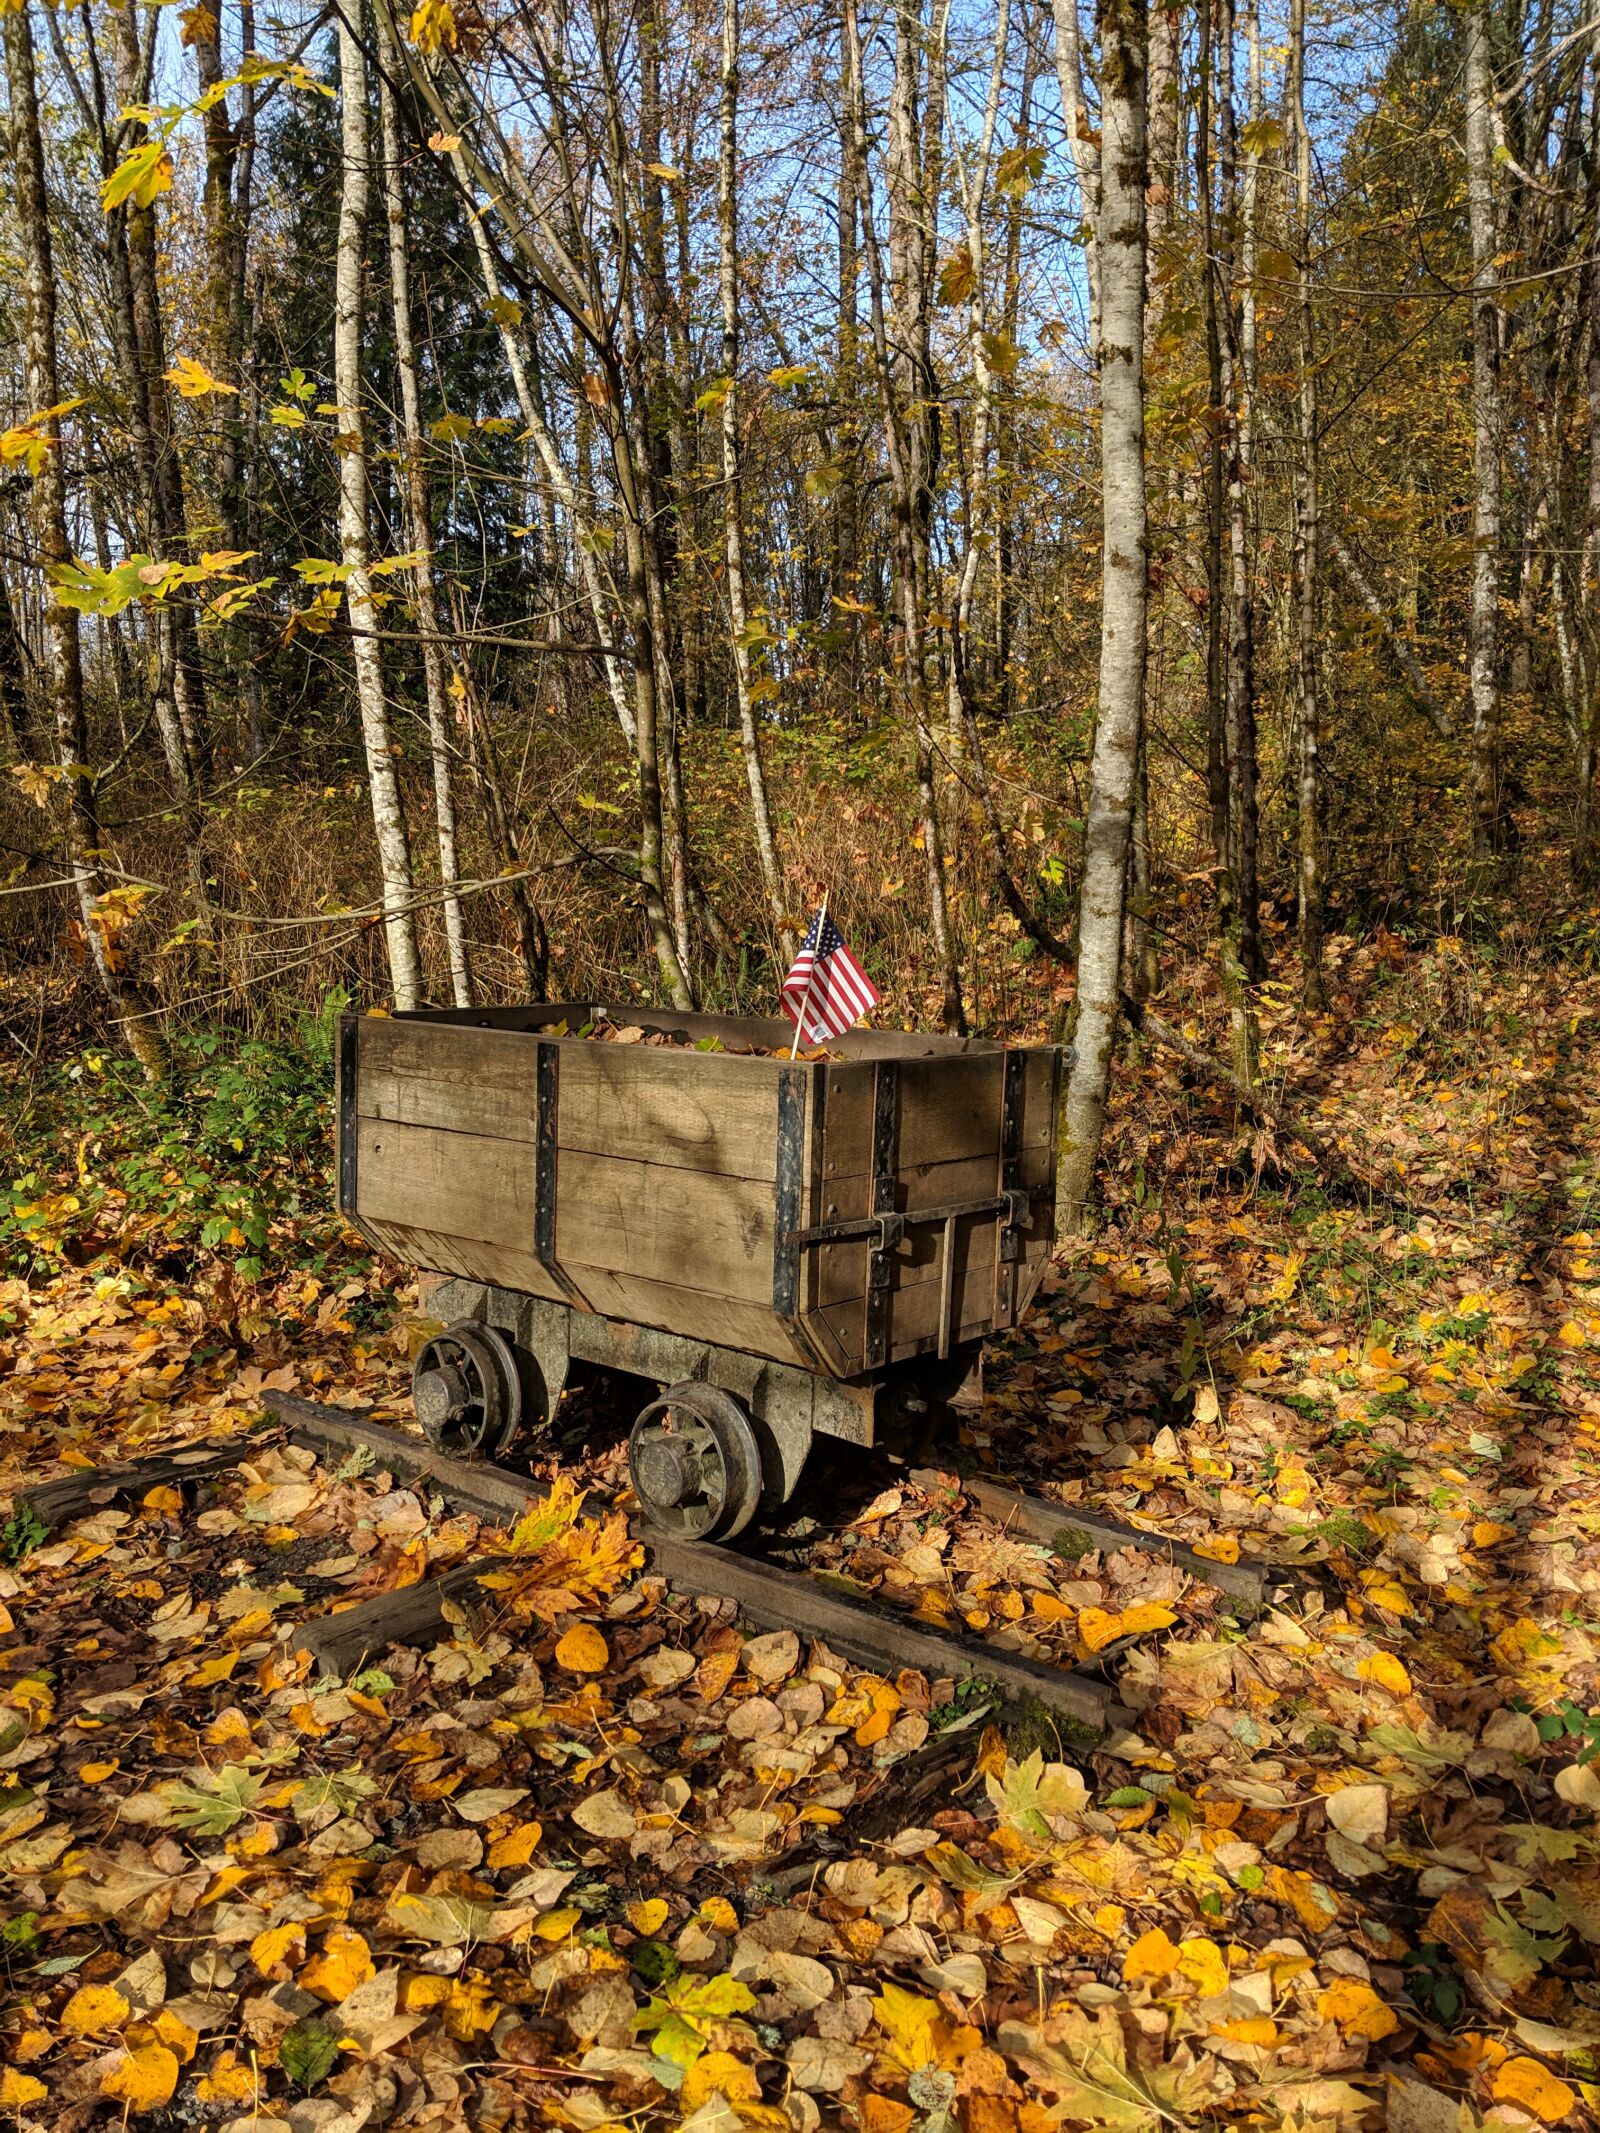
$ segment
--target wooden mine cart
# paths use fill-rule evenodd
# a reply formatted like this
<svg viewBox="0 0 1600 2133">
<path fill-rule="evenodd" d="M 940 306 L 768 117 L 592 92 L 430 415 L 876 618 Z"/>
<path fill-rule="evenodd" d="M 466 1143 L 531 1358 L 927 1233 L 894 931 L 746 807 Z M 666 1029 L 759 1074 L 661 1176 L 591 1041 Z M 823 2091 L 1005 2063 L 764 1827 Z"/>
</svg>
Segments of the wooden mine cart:
<svg viewBox="0 0 1600 2133">
<path fill-rule="evenodd" d="M 972 1368 L 982 1336 L 1014 1324 L 1034 1291 L 1051 1249 L 1059 1048 L 857 1030 L 815 1062 L 700 1047 L 745 1044 L 783 1051 L 792 1033 L 784 1022 L 564 1003 L 343 1019 L 339 1055 L 339 1207 L 378 1249 L 427 1273 L 427 1309 L 448 1324 L 418 1355 L 413 1386 L 418 1417 L 436 1442 L 494 1457 L 547 1422 L 576 1365 L 630 1373 L 661 1388 L 635 1423 L 628 1450 L 635 1489 L 654 1522 L 687 1538 L 727 1538 L 792 1493 L 815 1433 L 869 1446 L 892 1413 L 913 1414 L 952 1392 Z M 578 1034 L 598 1019 L 682 1035 L 682 1044 L 600 1041 Z"/>
</svg>

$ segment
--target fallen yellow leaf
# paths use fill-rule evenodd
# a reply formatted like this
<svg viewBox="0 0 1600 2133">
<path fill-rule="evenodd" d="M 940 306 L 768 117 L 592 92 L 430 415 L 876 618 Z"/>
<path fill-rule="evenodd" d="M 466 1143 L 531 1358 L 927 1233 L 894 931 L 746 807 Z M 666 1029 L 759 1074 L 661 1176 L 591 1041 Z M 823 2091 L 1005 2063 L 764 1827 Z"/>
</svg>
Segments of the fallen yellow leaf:
<svg viewBox="0 0 1600 2133">
<path fill-rule="evenodd" d="M 1227 1564 L 1237 1563 L 1240 1556 L 1240 1546 L 1237 1538 L 1231 1534 L 1217 1534 L 1194 1543 L 1194 1552 L 1208 1559 Z"/>
<path fill-rule="evenodd" d="M 626 1914 L 632 1928 L 647 1938 L 654 1937 L 665 1923 L 669 1913 L 669 1906 L 664 1899 L 652 1898 L 635 1902 L 627 1906 Z"/>
<path fill-rule="evenodd" d="M 582 1911 L 577 1906 L 563 1906 L 545 1913 L 532 1926 L 533 1933 L 542 1939 L 553 1942 L 565 1939 L 582 1917 Z"/>
<path fill-rule="evenodd" d="M 300 1988 L 335 2004 L 341 2002 L 352 1992 L 376 1974 L 367 1941 L 360 1933 L 346 1927 L 337 1927 L 328 1933 L 320 1953 L 309 1962 L 299 1974 L 296 1981 Z"/>
<path fill-rule="evenodd" d="M 1411 1693 L 1412 1683 L 1406 1667 L 1398 1658 L 1386 1652 L 1378 1652 L 1358 1662 L 1357 1673 L 1359 1679 L 1375 1684 L 1397 1697 Z"/>
<path fill-rule="evenodd" d="M 21 2073 L 8 2066 L 0 2075 L 0 2109 L 18 2111 L 44 2100 L 48 2093 L 46 2085 L 35 2077 Z"/>
<path fill-rule="evenodd" d="M 1179 1952 L 1163 1928 L 1153 1927 L 1136 1940 L 1123 1961 L 1122 1972 L 1125 1982 L 1133 1982 L 1142 1978 L 1161 1980 L 1171 1975 L 1178 1965 Z"/>
<path fill-rule="evenodd" d="M 150 2042 L 126 2052 L 106 2073 L 101 2083 L 100 2095 L 125 2103 L 131 2111 L 138 2113 L 160 2109 L 170 2102 L 177 2083 L 179 2063 L 174 2052 L 161 2043 Z"/>
<path fill-rule="evenodd" d="M 253 2102 L 259 2094 L 259 2080 L 255 2069 L 250 2065 L 240 2063 L 233 2051 L 222 2051 L 208 2073 L 200 2077 L 196 2084 L 196 2096 L 199 2101 L 211 2103 Z"/>
<path fill-rule="evenodd" d="M 1333 2022 L 1348 2035 L 1361 2036 L 1375 2041 L 1399 2031 L 1399 2019 L 1369 1984 L 1353 1978 L 1339 1978 L 1333 1986 L 1318 1994 L 1318 2010 L 1321 2020 Z"/>
<path fill-rule="evenodd" d="M 292 1922 L 276 1927 L 266 1928 L 253 1939 L 250 1945 L 250 1958 L 257 1968 L 266 1973 L 303 1955 L 306 1942 L 306 1930 L 303 1922 Z"/>
<path fill-rule="evenodd" d="M 686 2073 L 677 2099 L 680 2106 L 685 2112 L 695 2110 L 719 2094 L 732 2106 L 742 2102 L 759 2102 L 761 2098 L 759 2083 L 752 2069 L 732 2054 L 724 2051 L 710 2051 L 699 2057 Z"/>
<path fill-rule="evenodd" d="M 77 1989 L 63 2008 L 60 2019 L 61 2029 L 68 2035 L 91 2036 L 122 2025 L 130 2014 L 130 2004 L 120 1991 L 110 1985 L 86 1985 Z"/>
<path fill-rule="evenodd" d="M 519 1825 L 504 1836 L 492 1841 L 486 1861 L 492 1870 L 528 1865 L 543 1836 L 542 1823 L 531 1821 Z"/>
<path fill-rule="evenodd" d="M 1572 2111 L 1579 2099 L 1573 2089 L 1534 2059 L 1524 2056 L 1509 2059 L 1496 2071 L 1492 2092 L 1496 2101 L 1511 2103 L 1530 2111 L 1548 2125 L 1557 2123 Z"/>
<path fill-rule="evenodd" d="M 563 1635 L 556 1645 L 555 1656 L 557 1664 L 569 1671 L 582 1674 L 597 1674 L 604 1671 L 610 1660 L 609 1648 L 603 1635 L 592 1624 L 581 1622 L 576 1624 Z"/>
<path fill-rule="evenodd" d="M 1202 1997 L 1209 1998 L 1226 1991 L 1228 1984 L 1228 1966 L 1225 1956 L 1215 1943 L 1206 1937 L 1182 1940 L 1177 1950 L 1177 1967 L 1180 1973 L 1196 1985 Z"/>
</svg>

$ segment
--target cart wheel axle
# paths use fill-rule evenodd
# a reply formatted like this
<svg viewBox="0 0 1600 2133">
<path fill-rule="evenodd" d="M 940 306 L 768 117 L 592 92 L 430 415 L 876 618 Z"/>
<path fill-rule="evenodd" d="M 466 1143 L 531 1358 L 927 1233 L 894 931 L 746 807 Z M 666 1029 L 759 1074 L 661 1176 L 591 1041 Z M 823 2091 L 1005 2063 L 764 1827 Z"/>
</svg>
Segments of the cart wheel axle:
<svg viewBox="0 0 1600 2133">
<path fill-rule="evenodd" d="M 543 1406 L 535 1386 L 536 1368 L 497 1328 L 463 1320 L 428 1341 L 419 1353 L 413 1369 L 413 1405 L 425 1433 L 437 1449 L 469 1457 L 500 1458 L 524 1430 L 539 1427 Z"/>
<path fill-rule="evenodd" d="M 629 1467 L 634 1490 L 649 1522 L 667 1535 L 689 1540 L 731 1539 L 750 1523 L 759 1507 L 762 1485 L 761 1453 L 747 1411 L 731 1393 L 702 1381 L 689 1381 L 672 1387 L 640 1413 L 629 1439 Z"/>
</svg>

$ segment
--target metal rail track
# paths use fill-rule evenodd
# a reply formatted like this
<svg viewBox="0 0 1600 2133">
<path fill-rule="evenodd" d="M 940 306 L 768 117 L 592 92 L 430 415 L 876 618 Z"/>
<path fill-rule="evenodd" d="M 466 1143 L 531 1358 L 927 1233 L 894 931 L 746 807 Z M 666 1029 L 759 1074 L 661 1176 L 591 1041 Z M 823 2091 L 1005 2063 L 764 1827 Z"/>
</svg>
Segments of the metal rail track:
<svg viewBox="0 0 1600 2133">
<path fill-rule="evenodd" d="M 1043 1706 L 1061 1730 L 1084 1740 L 1128 1722 L 1110 1680 L 1045 1663 L 925 1624 L 793 1570 L 728 1547 L 669 1539 L 637 1521 L 631 1529 L 668 1585 L 687 1594 L 728 1598 L 756 1626 L 792 1628 L 821 1638 L 842 1656 L 868 1668 L 908 1667 L 936 1679 L 980 1679 L 1003 1704 Z M 429 1483 L 451 1504 L 494 1526 L 510 1526 L 548 1493 L 541 1483 L 490 1463 L 462 1461 L 365 1414 L 269 1389 L 261 1403 L 293 1440 L 328 1462 L 363 1450 L 402 1479 Z M 1220 1563 L 1165 1538 L 1046 1498 L 1011 1491 L 984 1479 L 968 1479 L 961 1491 L 983 1515 L 1069 1555 L 1085 1547 L 1136 1547 L 1165 1559 L 1218 1590 L 1236 1613 L 1248 1616 L 1282 1595 L 1270 1565 Z M 389 1644 L 423 1642 L 440 1631 L 448 1604 L 473 1594 L 479 1574 L 505 1559 L 487 1558 L 453 1566 L 416 1584 L 302 1623 L 296 1641 L 322 1673 L 346 1680 Z M 242 1436 L 61 1477 L 17 1493 L 16 1508 L 29 1508 L 47 1527 L 122 1497 L 215 1474 L 248 1458 L 259 1439 Z"/>
</svg>

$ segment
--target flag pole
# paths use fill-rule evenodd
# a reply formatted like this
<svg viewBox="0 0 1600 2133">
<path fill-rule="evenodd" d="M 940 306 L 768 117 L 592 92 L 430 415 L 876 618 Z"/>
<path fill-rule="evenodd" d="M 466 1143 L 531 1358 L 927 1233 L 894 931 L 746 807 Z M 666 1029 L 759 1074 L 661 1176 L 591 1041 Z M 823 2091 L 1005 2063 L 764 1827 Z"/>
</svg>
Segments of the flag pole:
<svg viewBox="0 0 1600 2133">
<path fill-rule="evenodd" d="M 805 1017 L 813 990 L 818 957 L 814 955 L 796 1022 L 795 1035 L 790 1054 L 791 1063 L 796 1059 Z M 823 931 L 826 926 L 829 894 L 825 891 L 817 922 L 818 950 L 820 955 Z"/>
</svg>

